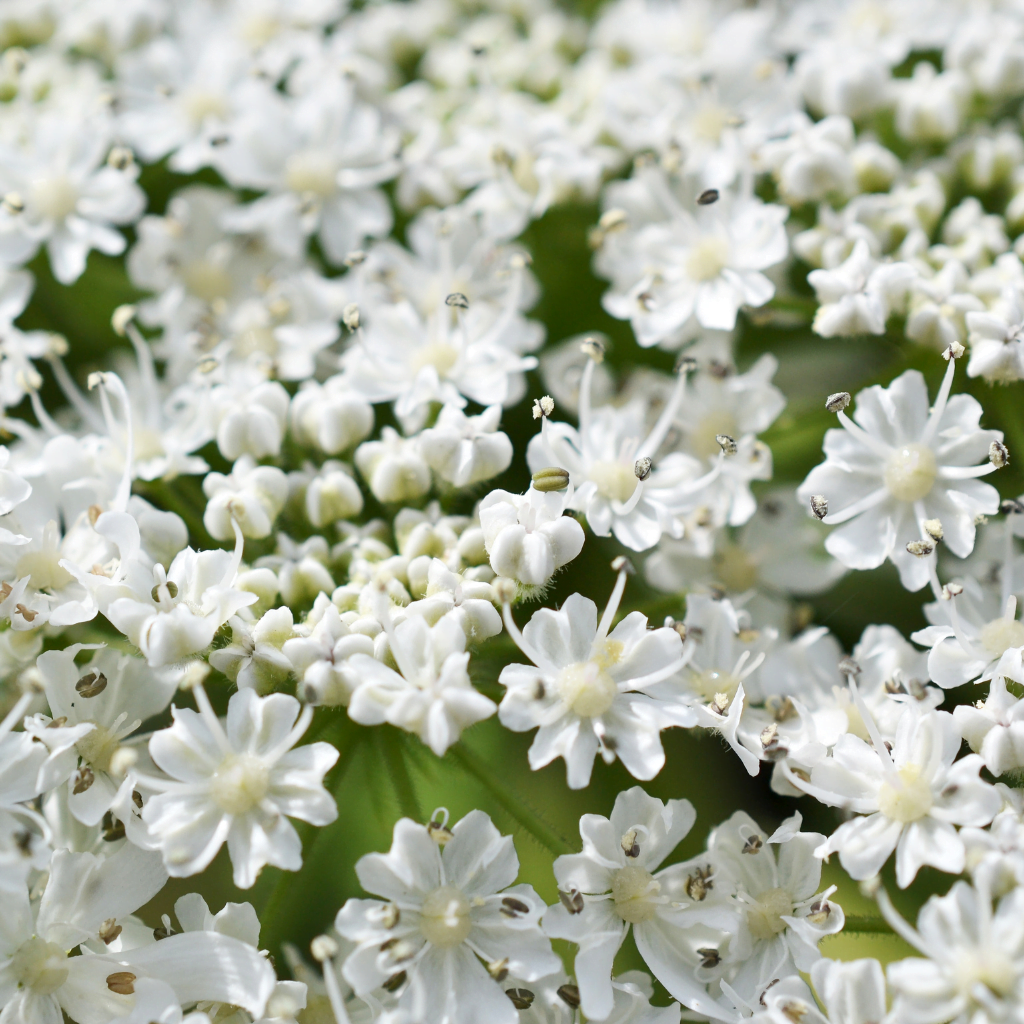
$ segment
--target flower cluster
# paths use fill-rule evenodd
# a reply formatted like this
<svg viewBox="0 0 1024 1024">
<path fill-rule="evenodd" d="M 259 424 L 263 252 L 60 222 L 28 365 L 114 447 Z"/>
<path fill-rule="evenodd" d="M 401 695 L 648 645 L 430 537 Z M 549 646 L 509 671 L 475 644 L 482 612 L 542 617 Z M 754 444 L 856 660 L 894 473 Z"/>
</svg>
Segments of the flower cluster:
<svg viewBox="0 0 1024 1024">
<path fill-rule="evenodd" d="M 765 1024 L 1024 1020 L 1024 706 L 1024 497 L 1013 498 L 1011 455 L 1024 371 L 1024 15 L 1017 5 L 930 0 L 739 2 L 611 0 L 587 16 L 548 0 L 381 0 L 9 0 L 0 7 L 0 783 L 0 1023 L 5 1024 L 324 1024 L 677 1024 L 680 1018 Z M 305 837 L 345 816 L 346 736 L 373 735 L 380 773 L 475 758 L 462 734 L 491 718 L 494 734 L 533 733 L 522 774 L 562 759 L 567 789 L 582 790 L 614 764 L 643 783 L 663 772 L 666 730 L 713 736 L 782 800 L 804 802 L 773 829 L 758 799 L 713 826 L 700 855 L 677 859 L 696 817 L 682 772 L 667 803 L 636 787 L 619 790 L 608 816 L 582 815 L 580 849 L 533 822 L 552 859 L 557 903 L 522 881 L 515 846 L 483 810 L 400 817 L 389 849 L 351 864 L 368 899 L 351 896 L 310 948 L 316 969 L 277 934 L 262 951 L 256 909 L 230 901 L 215 915 L 194 891 L 154 928 L 149 905 L 169 880 L 203 875 L 225 847 L 235 887 L 252 890 L 263 871 L 302 872 Z M 543 227 L 572 208 L 597 210 L 587 243 L 616 339 L 589 332 L 549 345 L 539 297 L 559 287 Z M 881 908 L 870 927 L 896 932 L 921 954 L 888 964 L 823 956 L 847 919 L 822 871 L 859 883 Z M 815 602 L 852 571 L 882 570 L 908 614 L 850 636 L 814 622 Z M 921 868 L 960 877 L 910 923 L 892 907 L 882 878 L 912 892 Z M 650 972 L 614 970 L 622 944 L 631 943 Z M 532 817 L 499 783 L 497 804 L 520 824 Z M 103 306 L 99 328 L 78 312 L 89 300 Z M 601 605 L 585 592 L 603 579 L 612 592 Z"/>
</svg>

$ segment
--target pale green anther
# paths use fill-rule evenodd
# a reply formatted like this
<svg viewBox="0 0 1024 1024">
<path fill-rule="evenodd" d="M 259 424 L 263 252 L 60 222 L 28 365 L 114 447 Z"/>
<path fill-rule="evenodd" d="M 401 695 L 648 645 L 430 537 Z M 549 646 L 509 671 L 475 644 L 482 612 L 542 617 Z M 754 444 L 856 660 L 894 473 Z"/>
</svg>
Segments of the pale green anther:
<svg viewBox="0 0 1024 1024">
<path fill-rule="evenodd" d="M 535 490 L 543 492 L 557 491 L 565 489 L 569 484 L 570 476 L 567 470 L 557 467 L 547 467 L 533 474 L 532 481 Z"/>
</svg>

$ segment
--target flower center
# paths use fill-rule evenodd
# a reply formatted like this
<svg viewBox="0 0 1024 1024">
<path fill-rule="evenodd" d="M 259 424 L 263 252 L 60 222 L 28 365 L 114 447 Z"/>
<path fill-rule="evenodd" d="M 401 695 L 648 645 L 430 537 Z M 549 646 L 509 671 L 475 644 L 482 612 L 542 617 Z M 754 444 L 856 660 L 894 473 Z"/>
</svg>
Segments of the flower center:
<svg viewBox="0 0 1024 1024">
<path fill-rule="evenodd" d="M 197 128 L 209 117 L 214 117 L 221 120 L 226 120 L 228 113 L 227 105 L 222 95 L 208 91 L 197 89 L 186 92 L 182 98 L 182 105 L 188 118 Z"/>
<path fill-rule="evenodd" d="M 442 378 L 458 363 L 459 351 L 449 343 L 441 341 L 430 342 L 418 349 L 413 358 L 413 366 L 417 370 L 427 366 L 433 366 Z"/>
<path fill-rule="evenodd" d="M 994 658 L 1000 656 L 1008 649 L 1024 646 L 1024 623 L 1017 620 L 1000 617 L 986 624 L 981 630 L 980 639 L 983 646 Z"/>
<path fill-rule="evenodd" d="M 94 728 L 88 733 L 76 742 L 76 748 L 81 757 L 93 768 L 105 772 L 109 772 L 111 761 L 119 746 L 116 735 L 104 727 L 98 724 L 94 724 Z"/>
<path fill-rule="evenodd" d="M 39 179 L 33 182 L 31 189 L 33 205 L 44 218 L 56 221 L 61 221 L 74 212 L 78 199 L 77 189 L 66 176 L 59 175 L 52 177 Z"/>
<path fill-rule="evenodd" d="M 740 546 L 732 544 L 725 544 L 712 556 L 717 580 L 730 592 L 741 593 L 751 589 L 756 585 L 758 577 L 757 565 Z"/>
<path fill-rule="evenodd" d="M 625 921 L 634 924 L 649 920 L 655 915 L 657 904 L 652 901 L 660 895 L 660 884 L 655 880 L 650 872 L 638 865 L 627 865 L 616 872 L 612 882 L 612 894 L 615 912 Z"/>
<path fill-rule="evenodd" d="M 884 469 L 884 481 L 892 496 L 901 501 L 912 502 L 922 499 L 931 491 L 937 474 L 937 465 L 935 455 L 931 448 L 922 444 L 912 443 L 898 447 L 890 457 Z"/>
<path fill-rule="evenodd" d="M 728 672 L 723 672 L 716 669 L 691 670 L 690 683 L 693 689 L 701 696 L 707 700 L 711 701 L 719 694 L 725 694 L 731 702 L 737 691 L 740 681 L 738 677 Z"/>
<path fill-rule="evenodd" d="M 596 484 L 598 491 L 604 498 L 622 503 L 628 501 L 636 488 L 637 480 L 633 467 L 616 461 L 596 461 L 591 465 L 588 476 L 590 480 Z"/>
<path fill-rule="evenodd" d="M 31 989 L 38 995 L 50 995 L 67 980 L 68 974 L 65 951 L 55 944 L 48 942 L 37 936 L 33 936 L 19 947 L 10 962 L 11 970 L 24 986 Z"/>
<path fill-rule="evenodd" d="M 926 816 L 932 808 L 933 797 L 930 785 L 926 779 L 921 778 L 919 765 L 908 764 L 897 770 L 903 787 L 897 788 L 887 782 L 883 783 L 879 791 L 878 802 L 881 813 L 890 819 L 904 823 L 916 821 Z"/>
<path fill-rule="evenodd" d="M 976 987 L 979 983 L 984 986 L 997 997 L 1006 998 L 1012 995 L 1015 989 L 1017 980 L 1017 972 L 1012 961 L 998 950 L 987 948 L 979 951 L 963 951 L 958 961 L 954 980 L 958 990 L 974 1005 L 978 1005 L 972 997 Z"/>
<path fill-rule="evenodd" d="M 691 120 L 691 128 L 697 137 L 715 144 L 719 143 L 724 129 L 733 122 L 733 114 L 726 108 L 711 102 L 702 107 Z"/>
<path fill-rule="evenodd" d="M 60 552 L 54 548 L 27 552 L 18 559 L 15 568 L 15 578 L 20 579 L 26 576 L 30 576 L 30 585 L 33 589 L 56 591 L 75 581 L 70 573 L 59 564 Z"/>
<path fill-rule="evenodd" d="M 185 266 L 181 273 L 182 280 L 186 288 L 191 294 L 207 303 L 211 303 L 218 299 L 226 298 L 232 292 L 232 282 L 229 274 L 222 265 L 201 258 Z"/>
<path fill-rule="evenodd" d="M 445 948 L 458 945 L 465 941 L 471 931 L 470 904 L 466 896 L 455 886 L 441 886 L 428 894 L 423 902 L 420 913 L 420 930 L 428 942 L 434 945 Z"/>
<path fill-rule="evenodd" d="M 729 244 L 727 239 L 719 235 L 707 235 L 691 248 L 686 261 L 686 272 L 691 279 L 701 282 L 715 279 L 727 265 L 729 258 Z"/>
<path fill-rule="evenodd" d="M 610 709 L 618 692 L 615 682 L 598 661 L 589 661 L 572 664 L 560 672 L 556 683 L 559 695 L 574 713 L 582 717 L 594 717 L 602 715 Z"/>
<path fill-rule="evenodd" d="M 781 918 L 785 915 L 792 915 L 793 905 L 790 895 L 786 889 L 779 887 L 767 890 L 761 893 L 747 911 L 747 922 L 751 935 L 757 940 L 768 940 L 786 929 L 787 925 Z"/>
<path fill-rule="evenodd" d="M 698 458 L 713 458 L 721 453 L 721 449 L 716 436 L 723 434 L 736 438 L 741 433 L 738 429 L 735 418 L 731 413 L 725 410 L 719 410 L 703 418 L 700 422 L 687 436 L 687 448 Z"/>
<path fill-rule="evenodd" d="M 272 329 L 268 327 L 248 327 L 236 333 L 232 339 L 232 344 L 234 351 L 239 358 L 245 358 L 252 354 L 261 353 L 273 357 L 277 355 L 280 347 Z"/>
<path fill-rule="evenodd" d="M 320 197 L 331 196 L 336 190 L 337 165 L 335 160 L 328 154 L 321 151 L 307 150 L 292 154 L 287 160 L 285 167 L 285 180 L 288 188 L 295 193 L 311 193 Z"/>
<path fill-rule="evenodd" d="M 210 795 L 214 802 L 226 813 L 234 815 L 243 815 L 261 802 L 269 788 L 269 769 L 261 759 L 248 754 L 239 754 L 227 758 L 212 776 L 210 782 Z"/>
</svg>

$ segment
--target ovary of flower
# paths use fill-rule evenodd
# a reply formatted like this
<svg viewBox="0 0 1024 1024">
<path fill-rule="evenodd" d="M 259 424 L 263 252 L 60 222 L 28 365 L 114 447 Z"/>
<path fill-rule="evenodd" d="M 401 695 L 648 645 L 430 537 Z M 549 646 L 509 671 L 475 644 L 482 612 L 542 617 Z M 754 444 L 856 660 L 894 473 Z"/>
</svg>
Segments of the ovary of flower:
<svg viewBox="0 0 1024 1024">
<path fill-rule="evenodd" d="M 888 557 L 898 566 L 904 586 L 917 591 L 932 579 L 932 559 L 914 557 L 905 546 L 927 535 L 924 524 L 937 518 L 942 524 L 944 544 L 959 557 L 967 557 L 974 545 L 975 515 L 994 512 L 999 501 L 996 489 L 975 480 L 997 468 L 988 459 L 989 444 L 1002 438 L 999 432 L 979 429 L 981 406 L 968 395 L 950 396 L 956 360 L 951 358 L 934 404 L 929 411 L 926 385 L 918 371 L 906 371 L 886 389 L 875 386 L 858 393 L 856 414 L 852 420 L 841 410 L 836 414 L 844 430 L 829 430 L 825 438 L 826 461 L 810 473 L 797 492 L 804 503 L 814 494 L 824 495 L 830 504 L 825 524 L 839 526 L 826 540 L 826 549 L 848 568 L 876 568 Z"/>
<path fill-rule="evenodd" d="M 544 587 L 556 571 L 580 554 L 585 539 L 582 527 L 572 518 L 562 514 L 573 498 L 571 484 L 567 491 L 537 491 L 532 485 L 523 496 L 500 490 L 493 491 L 480 502 L 479 513 L 486 548 L 492 569 L 500 576 L 515 580 L 526 588 Z"/>
<path fill-rule="evenodd" d="M 293 750 L 312 721 L 313 710 L 284 693 L 261 698 L 251 689 L 240 689 L 229 701 L 226 728 L 214 712 L 201 682 L 192 687 L 200 712 L 173 708 L 174 725 L 153 735 L 150 741 L 150 757 L 170 778 L 139 775 L 138 784 L 157 793 L 146 804 L 143 816 L 172 876 L 183 877 L 203 871 L 227 840 L 237 887 L 250 888 L 264 865 L 269 863 L 286 870 L 298 870 L 301 865 L 301 844 L 286 815 L 323 826 L 337 817 L 335 802 L 322 786 L 323 775 L 335 762 L 339 753 L 327 743 L 316 743 Z"/>
</svg>

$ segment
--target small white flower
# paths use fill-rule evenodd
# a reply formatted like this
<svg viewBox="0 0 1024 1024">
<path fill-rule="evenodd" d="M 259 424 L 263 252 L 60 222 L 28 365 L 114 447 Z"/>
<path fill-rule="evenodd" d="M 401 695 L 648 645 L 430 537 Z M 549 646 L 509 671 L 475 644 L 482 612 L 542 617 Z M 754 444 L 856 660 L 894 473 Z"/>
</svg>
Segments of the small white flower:
<svg viewBox="0 0 1024 1024">
<path fill-rule="evenodd" d="M 430 467 L 424 459 L 416 438 L 404 438 L 392 427 L 383 427 L 380 440 L 364 441 L 355 451 L 355 462 L 375 497 L 381 502 L 390 503 L 414 501 L 427 493 L 431 486 Z"/>
<path fill-rule="evenodd" d="M 966 77 L 956 70 L 937 72 L 933 64 L 923 60 L 915 65 L 911 77 L 896 79 L 893 84 L 896 98 L 895 129 L 902 138 L 912 142 L 944 142 L 954 137 L 960 128 L 969 92 Z"/>
<path fill-rule="evenodd" d="M 266 611 L 255 625 L 237 615 L 228 620 L 232 630 L 232 641 L 230 645 L 211 652 L 209 656 L 210 665 L 222 673 L 241 688 L 253 688 L 263 694 L 285 679 L 292 667 L 292 662 L 282 653 L 283 645 L 295 634 L 291 609 L 286 606 Z"/>
<path fill-rule="evenodd" d="M 967 271 L 958 260 L 949 260 L 933 278 L 919 277 L 913 284 L 910 297 L 906 328 L 907 337 L 942 352 L 954 342 L 964 343 L 967 339 L 966 316 L 985 309 L 984 303 L 976 296 L 967 291 L 968 279 Z"/>
<path fill-rule="evenodd" d="M 307 518 L 314 527 L 323 528 L 332 523 L 358 515 L 362 512 L 364 503 L 363 495 L 347 464 L 334 460 L 327 460 L 306 484 L 305 502 Z"/>
<path fill-rule="evenodd" d="M 257 568 L 274 570 L 282 600 L 292 608 L 311 604 L 321 592 L 328 594 L 334 590 L 335 583 L 327 564 L 330 558 L 330 548 L 324 536 L 314 535 L 299 544 L 283 533 L 277 535 L 277 549 L 275 554 L 261 557 L 256 562 Z"/>
<path fill-rule="evenodd" d="M 484 1019 L 495 1024 L 519 1024 L 519 1013 L 484 965 L 502 962 L 514 976 L 530 981 L 552 973 L 561 966 L 539 926 L 544 905 L 530 885 L 513 885 L 520 867 L 511 838 L 501 836 L 485 813 L 474 810 L 451 828 L 451 836 L 442 849 L 426 827 L 403 817 L 395 826 L 392 848 L 388 854 L 369 854 L 357 861 L 356 872 L 364 888 L 384 899 L 349 900 L 337 914 L 336 929 L 357 946 L 344 962 L 343 973 L 358 994 L 367 995 L 401 972 L 410 981 L 399 997 L 398 1006 L 413 1018 L 444 1024 L 475 1024 Z"/>
<path fill-rule="evenodd" d="M 807 970 L 821 957 L 818 948 L 821 938 L 841 931 L 845 918 L 841 907 L 829 899 L 835 887 L 819 893 L 821 865 L 814 852 L 826 837 L 817 833 L 799 831 L 802 818 L 798 813 L 788 819 L 768 838 L 750 816 L 740 811 L 713 830 L 708 841 L 708 854 L 717 869 L 715 885 L 730 892 L 740 908 L 739 921 L 725 959 L 736 961 L 738 972 L 728 982 L 737 994 L 751 1002 L 757 1001 L 761 982 Z"/>
<path fill-rule="evenodd" d="M 821 858 L 838 851 L 841 864 L 852 877 L 862 879 L 876 875 L 895 849 L 897 882 L 902 889 L 908 886 L 925 863 L 956 875 L 964 869 L 964 845 L 953 825 L 986 825 L 1000 808 L 997 790 L 977 777 L 983 761 L 974 753 L 955 761 L 962 738 L 951 714 L 906 707 L 898 726 L 890 755 L 863 704 L 861 713 L 872 732 L 873 746 L 848 732 L 837 740 L 830 757 L 812 769 L 809 783 L 788 772 L 789 782 L 823 802 L 855 812 L 858 816 L 840 826 L 816 852 Z"/>
<path fill-rule="evenodd" d="M 527 591 L 546 586 L 555 572 L 576 557 L 582 549 L 585 537 L 581 525 L 563 512 L 572 499 L 571 485 L 567 491 L 538 491 L 532 485 L 523 496 L 500 490 L 493 491 L 482 500 L 478 509 L 486 549 L 492 569 L 500 576 L 515 580 Z"/>
<path fill-rule="evenodd" d="M 814 287 L 819 305 L 813 324 L 814 331 L 824 337 L 855 335 L 864 333 L 883 334 L 889 316 L 903 305 L 908 290 L 917 275 L 913 267 L 905 263 L 878 263 L 873 259 L 866 240 L 858 239 L 846 261 L 834 269 L 810 271 L 808 281 Z"/>
<path fill-rule="evenodd" d="M 203 518 L 204 526 L 214 539 L 224 541 L 234 538 L 233 522 L 237 522 L 245 537 L 262 538 L 270 535 L 276 518 L 283 508 L 288 495 L 288 482 L 284 473 L 278 467 L 257 465 L 251 455 L 244 455 L 235 462 L 230 475 L 209 472 L 203 480 L 203 491 L 209 500 Z"/>
<path fill-rule="evenodd" d="M 953 713 L 957 725 L 972 750 L 980 755 L 986 766 L 995 777 L 1024 766 L 1024 702 L 1008 692 L 1005 679 L 999 675 L 991 679 L 989 693 L 986 700 L 974 706 L 968 704 L 955 707 Z"/>
<path fill-rule="evenodd" d="M 431 628 L 423 618 L 411 617 L 396 626 L 392 622 L 383 591 L 378 591 L 377 616 L 385 630 L 391 655 L 398 667 L 397 672 L 367 654 L 354 653 L 347 662 L 355 684 L 349 704 L 349 717 L 362 724 L 375 725 L 385 721 L 416 734 L 439 758 L 458 739 L 463 729 L 489 717 L 496 711 L 496 705 L 473 687 L 467 669 L 470 655 L 465 651 L 466 637 L 458 619 L 445 615 Z"/>
<path fill-rule="evenodd" d="M 516 732 L 540 726 L 529 752 L 530 767 L 536 770 L 560 756 L 565 759 L 568 785 L 576 790 L 589 784 L 594 758 L 599 754 L 608 764 L 619 758 L 630 773 L 638 779 L 652 779 L 665 764 L 659 731 L 669 725 L 696 725 L 696 714 L 674 699 L 673 687 L 666 682 L 679 674 L 693 648 L 684 649 L 678 633 L 671 628 L 648 629 L 646 616 L 634 611 L 611 629 L 624 590 L 627 573 L 623 569 L 599 623 L 596 604 L 579 594 L 570 595 L 559 610 L 542 609 L 535 613 L 521 634 L 513 623 L 510 604 L 505 605 L 506 629 L 533 665 L 512 664 L 503 668 L 498 681 L 507 689 L 498 711 L 502 724 Z"/>
<path fill-rule="evenodd" d="M 351 390 L 343 376 L 335 375 L 322 384 L 315 380 L 305 380 L 291 401 L 290 420 L 292 435 L 299 443 L 315 447 L 329 455 L 336 455 L 349 449 L 369 435 L 373 427 L 374 417 L 372 406 L 359 394 Z"/>
<path fill-rule="evenodd" d="M 295 748 L 313 718 L 310 706 L 302 710 L 295 698 L 280 693 L 260 698 L 253 689 L 241 689 L 231 697 L 225 725 L 217 718 L 200 683 L 193 688 L 200 711 L 173 707 L 173 725 L 152 735 L 149 747 L 152 760 L 170 778 L 140 777 L 139 785 L 155 791 L 142 815 L 162 853 L 169 875 L 182 878 L 205 870 L 226 840 L 237 887 L 250 888 L 266 863 L 293 872 L 301 867 L 301 842 L 287 817 L 295 817 L 322 826 L 338 817 L 334 800 L 321 784 L 324 775 L 339 757 L 336 748 L 321 742 Z"/>
<path fill-rule="evenodd" d="M 560 893 L 566 895 L 543 916 L 546 934 L 578 944 L 575 965 L 583 1013 L 592 1020 L 605 1020 L 613 1011 L 612 963 L 631 925 L 637 948 L 656 978 L 686 1007 L 714 1019 L 730 1019 L 693 973 L 703 957 L 687 942 L 687 929 L 720 928 L 735 923 L 736 913 L 714 893 L 711 869 L 690 863 L 674 864 L 659 871 L 660 864 L 689 832 L 695 822 L 695 812 L 688 800 L 659 801 L 636 786 L 617 795 L 610 819 L 587 813 L 579 821 L 583 852 L 559 857 L 553 866 Z"/>
<path fill-rule="evenodd" d="M 489 406 L 479 416 L 467 417 L 459 407 L 450 404 L 443 407 L 434 426 L 423 431 L 417 437 L 420 450 L 425 460 L 442 479 L 456 487 L 466 487 L 489 479 L 503 472 L 511 463 L 513 452 L 512 444 L 507 435 L 500 431 L 501 407 L 496 405 Z"/>
<path fill-rule="evenodd" d="M 1024 379 L 1024 300 L 1017 288 L 1008 287 L 1003 290 L 999 300 L 990 311 L 969 311 L 965 317 L 971 354 L 968 364 L 968 375 L 974 377 L 981 376 L 992 382 L 1010 382 Z"/>
<path fill-rule="evenodd" d="M 916 557 L 908 552 L 905 545 L 924 536 L 924 523 L 938 518 L 944 533 L 943 543 L 958 557 L 967 557 L 974 545 L 976 515 L 994 513 L 999 502 L 996 489 L 975 479 L 996 469 L 987 459 L 991 441 L 1001 439 L 1001 432 L 979 429 L 982 407 L 973 397 L 962 393 L 949 398 L 955 363 L 950 359 L 944 381 L 930 410 L 924 377 L 916 370 L 906 371 L 884 389 L 877 385 L 859 392 L 853 422 L 841 409 L 837 415 L 844 429 L 827 431 L 823 445 L 827 460 L 812 471 L 797 492 L 803 502 L 809 501 L 811 495 L 824 495 L 830 504 L 825 524 L 841 526 L 826 539 L 826 549 L 848 568 L 873 569 L 889 558 L 897 565 L 904 587 L 915 592 L 927 583 L 933 559 Z"/>
<path fill-rule="evenodd" d="M 214 389 L 211 398 L 217 428 L 216 437 L 219 450 L 226 459 L 236 460 L 245 453 L 256 459 L 279 455 L 284 434 L 290 399 L 282 385 L 275 381 L 265 381 L 254 386 L 241 385 L 237 387 L 222 385 Z"/>
</svg>

